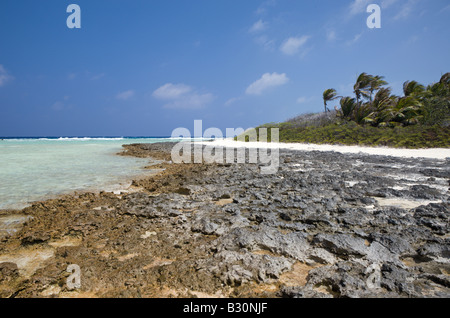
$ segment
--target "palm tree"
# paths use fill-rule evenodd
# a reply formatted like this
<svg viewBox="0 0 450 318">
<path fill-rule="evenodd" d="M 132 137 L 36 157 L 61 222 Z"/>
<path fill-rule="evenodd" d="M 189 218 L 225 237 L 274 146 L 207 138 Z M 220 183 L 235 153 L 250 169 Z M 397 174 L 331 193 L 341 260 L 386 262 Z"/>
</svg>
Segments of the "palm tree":
<svg viewBox="0 0 450 318">
<path fill-rule="evenodd" d="M 354 86 L 354 92 L 356 96 L 356 100 L 358 104 L 360 101 L 361 97 L 366 97 L 366 99 L 369 95 L 369 91 L 368 89 L 371 82 L 373 78 L 372 76 L 366 73 L 361 73 L 358 77 L 355 85 Z"/>
<path fill-rule="evenodd" d="M 370 122 L 374 126 L 386 126 L 386 122 L 389 116 L 389 112 L 390 108 L 397 103 L 398 99 L 396 96 L 391 95 L 391 88 L 381 88 L 374 97 L 372 104 L 372 113 L 366 118 L 366 122 Z"/>
<path fill-rule="evenodd" d="M 371 122 L 371 117 L 369 116 L 373 113 L 372 108 L 370 103 L 357 103 L 356 106 L 353 111 L 353 117 L 354 121 L 358 124 L 362 124 Z"/>
<path fill-rule="evenodd" d="M 384 86 L 388 84 L 385 80 L 384 82 L 384 77 L 382 76 L 373 76 L 369 75 L 370 79 L 368 87 L 370 94 L 370 101 L 372 101 L 372 98 L 374 91 L 381 89 Z"/>
<path fill-rule="evenodd" d="M 355 98 L 347 97 L 343 97 L 340 101 L 341 108 L 339 112 L 338 113 L 340 117 L 351 119 L 353 114 L 354 109 L 355 109 L 357 104 Z"/>
<path fill-rule="evenodd" d="M 407 97 L 399 98 L 396 103 L 389 107 L 383 112 L 385 116 L 387 122 L 391 124 L 399 123 L 405 125 L 416 124 L 422 116 L 420 114 L 420 110 L 422 106 L 421 102 L 413 96 L 409 96 Z"/>
<path fill-rule="evenodd" d="M 415 81 L 406 81 L 403 85 L 403 90 L 405 97 L 412 96 L 416 96 L 424 93 L 425 91 L 425 87 L 417 82 Z"/>
<path fill-rule="evenodd" d="M 337 95 L 337 91 L 334 89 L 328 89 L 324 91 L 323 95 L 324 105 L 324 109 L 326 113 L 328 109 L 327 107 L 327 103 L 340 97 L 338 96 Z"/>
</svg>

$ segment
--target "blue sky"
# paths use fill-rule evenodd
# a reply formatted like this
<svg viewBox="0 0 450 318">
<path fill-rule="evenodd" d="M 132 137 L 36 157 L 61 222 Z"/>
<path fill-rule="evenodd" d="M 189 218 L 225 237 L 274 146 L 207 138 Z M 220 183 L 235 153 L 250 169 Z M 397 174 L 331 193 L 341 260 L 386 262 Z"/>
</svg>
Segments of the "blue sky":
<svg viewBox="0 0 450 318">
<path fill-rule="evenodd" d="M 203 127 L 246 128 L 269 122 L 280 122 L 302 113 L 323 111 L 322 92 L 328 88 L 336 88 L 341 95 L 350 95 L 357 75 L 362 72 L 384 76 L 397 94 L 401 94 L 402 82 L 413 79 L 425 84 L 438 81 L 442 73 L 450 72 L 450 4 L 448 0 L 322 0 L 312 1 L 290 0 L 246 1 L 228 0 L 70 0 L 1 0 L 0 8 L 0 136 L 169 136 L 176 127 L 185 127 L 193 131 L 194 120 L 203 119 Z M 381 5 L 382 29 L 369 29 L 366 24 L 368 4 Z M 81 29 L 68 29 L 66 7 L 73 2 L 81 7 Z"/>
</svg>

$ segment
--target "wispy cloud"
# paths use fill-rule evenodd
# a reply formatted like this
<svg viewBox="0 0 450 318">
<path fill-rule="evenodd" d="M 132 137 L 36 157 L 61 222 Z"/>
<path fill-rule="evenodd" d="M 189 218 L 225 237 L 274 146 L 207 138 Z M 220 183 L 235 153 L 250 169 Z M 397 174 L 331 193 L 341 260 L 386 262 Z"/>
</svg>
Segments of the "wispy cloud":
<svg viewBox="0 0 450 318">
<path fill-rule="evenodd" d="M 397 0 L 383 0 L 381 3 L 381 8 L 384 8 L 385 9 L 391 6 L 397 2 L 399 1 Z"/>
<path fill-rule="evenodd" d="M 231 98 L 223 104 L 226 106 L 230 106 L 235 103 L 242 99 L 242 97 L 234 97 L 236 98 Z"/>
<path fill-rule="evenodd" d="M 284 85 L 289 82 L 289 79 L 284 72 L 282 75 L 275 72 L 271 74 L 267 73 L 263 74 L 262 77 L 250 85 L 246 90 L 246 95 L 261 95 L 267 90 L 271 88 Z"/>
<path fill-rule="evenodd" d="M 362 36 L 364 32 L 360 32 L 362 33 L 357 34 L 350 40 L 346 42 L 346 45 L 350 46 L 358 42 Z"/>
<path fill-rule="evenodd" d="M 408 18 L 414 10 L 417 2 L 417 0 L 408 0 L 402 7 L 400 11 L 397 15 L 394 16 L 394 20 L 398 20 Z"/>
<path fill-rule="evenodd" d="M 446 6 L 440 10 L 440 13 L 449 12 L 450 10 L 450 5 L 448 5 Z"/>
<path fill-rule="evenodd" d="M 258 15 L 263 15 L 267 13 L 270 7 L 276 6 L 277 0 L 266 0 L 257 8 L 256 13 Z"/>
<path fill-rule="evenodd" d="M 175 84 L 169 83 L 160 87 L 153 92 L 153 97 L 157 99 L 162 100 L 168 102 L 164 106 L 164 108 L 173 109 L 201 109 L 214 100 L 214 96 L 210 93 L 206 93 L 202 94 L 197 92 L 191 87 L 187 85 L 183 84 Z"/>
<path fill-rule="evenodd" d="M 326 37 L 328 42 L 333 42 L 337 39 L 337 35 L 335 30 L 331 29 L 329 30 L 327 30 Z"/>
<path fill-rule="evenodd" d="M 7 72 L 7 71 L 4 67 L 4 66 L 0 64 L 0 87 L 4 85 L 8 82 L 14 78 Z"/>
<path fill-rule="evenodd" d="M 367 6 L 374 0 L 353 0 L 349 7 L 349 13 L 351 16 L 365 12 L 366 12 Z"/>
<path fill-rule="evenodd" d="M 249 30 L 250 33 L 257 33 L 263 31 L 267 29 L 268 23 L 263 21 L 264 20 L 260 19 L 252 25 L 252 26 Z"/>
<path fill-rule="evenodd" d="M 292 56 L 298 54 L 302 46 L 304 46 L 307 41 L 308 41 L 309 37 L 309 36 L 304 35 L 306 36 L 296 37 L 291 37 L 284 41 L 280 48 L 280 49 L 284 54 Z"/>
<path fill-rule="evenodd" d="M 128 90 L 123 92 L 122 92 L 116 95 L 116 99 L 122 100 L 124 101 L 128 100 L 136 95 L 134 90 Z"/>
<path fill-rule="evenodd" d="M 273 51 L 275 48 L 276 43 L 275 40 L 269 38 L 268 36 L 264 35 L 260 35 L 254 39 L 255 43 L 256 43 L 261 46 L 266 50 Z"/>
<path fill-rule="evenodd" d="M 367 7 L 371 4 L 376 4 L 377 2 L 373 0 L 353 0 L 350 5 L 348 11 L 350 16 L 353 16 L 359 14 L 366 13 L 367 11 Z M 382 0 L 380 4 L 381 8 L 386 9 L 398 2 L 398 0 Z"/>
<path fill-rule="evenodd" d="M 156 90 L 154 91 L 153 96 L 158 99 L 164 100 L 168 100 L 177 99 L 188 93 L 192 91 L 192 87 L 182 84 L 175 84 L 169 83 L 160 87 Z"/>
</svg>

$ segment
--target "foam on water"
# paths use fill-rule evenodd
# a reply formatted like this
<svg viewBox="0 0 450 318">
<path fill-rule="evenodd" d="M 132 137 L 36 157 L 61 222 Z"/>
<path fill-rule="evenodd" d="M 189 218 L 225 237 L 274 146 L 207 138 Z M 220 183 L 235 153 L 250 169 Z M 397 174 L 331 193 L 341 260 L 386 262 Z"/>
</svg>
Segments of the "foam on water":
<svg viewBox="0 0 450 318">
<path fill-rule="evenodd" d="M 0 141 L 0 209 L 14 209 L 23 208 L 31 202 L 66 193 L 71 193 L 75 191 L 101 189 L 111 189 L 114 185 L 118 186 L 124 182 L 128 182 L 131 178 L 146 172 L 143 167 L 148 165 L 151 160 L 129 157 L 117 156 L 116 154 L 121 151 L 123 144 L 139 143 L 152 143 L 169 140 L 156 138 L 146 139 L 110 138 L 78 138 L 4 139 Z"/>
</svg>

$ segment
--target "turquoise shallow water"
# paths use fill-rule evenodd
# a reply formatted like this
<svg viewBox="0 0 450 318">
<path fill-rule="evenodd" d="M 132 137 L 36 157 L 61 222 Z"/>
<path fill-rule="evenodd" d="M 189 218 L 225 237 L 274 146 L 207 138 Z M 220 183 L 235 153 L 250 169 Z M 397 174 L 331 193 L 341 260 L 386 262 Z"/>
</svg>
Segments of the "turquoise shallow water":
<svg viewBox="0 0 450 318">
<path fill-rule="evenodd" d="M 42 138 L 40 139 L 10 139 L 0 140 L 0 209 L 17 209 L 25 207 L 30 203 L 63 194 L 84 190 L 115 190 L 129 184 L 130 179 L 147 172 L 143 168 L 149 164 L 150 160 L 129 157 L 117 156 L 124 144 L 139 143 L 153 143 L 169 140 L 160 138 L 62 138 L 56 139 Z"/>
</svg>

